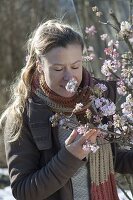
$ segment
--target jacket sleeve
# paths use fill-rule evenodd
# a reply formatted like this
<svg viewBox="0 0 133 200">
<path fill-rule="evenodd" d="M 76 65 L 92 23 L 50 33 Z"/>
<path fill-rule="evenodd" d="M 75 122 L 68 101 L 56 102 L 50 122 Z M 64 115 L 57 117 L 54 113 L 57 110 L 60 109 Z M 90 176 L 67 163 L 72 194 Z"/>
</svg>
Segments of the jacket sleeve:
<svg viewBox="0 0 133 200">
<path fill-rule="evenodd" d="M 112 143 L 112 148 L 114 159 L 114 168 L 117 173 L 126 174 L 133 174 L 133 150 L 131 150 L 119 149 L 117 144 L 115 142 L 113 145 Z"/>
<path fill-rule="evenodd" d="M 60 150 L 46 165 L 41 168 L 39 168 L 40 151 L 37 148 L 34 142 L 29 128 L 25 125 L 21 131 L 21 136 L 14 142 L 8 142 L 5 136 L 5 147 L 7 163 L 9 171 L 9 175 L 11 184 L 12 192 L 14 197 L 19 200 L 41 200 L 47 198 L 61 188 L 68 180 L 77 170 L 81 166 L 87 162 L 80 160 L 67 151 L 65 147 Z M 10 134 L 8 126 L 5 129 L 5 135 L 7 131 L 9 135 Z"/>
</svg>

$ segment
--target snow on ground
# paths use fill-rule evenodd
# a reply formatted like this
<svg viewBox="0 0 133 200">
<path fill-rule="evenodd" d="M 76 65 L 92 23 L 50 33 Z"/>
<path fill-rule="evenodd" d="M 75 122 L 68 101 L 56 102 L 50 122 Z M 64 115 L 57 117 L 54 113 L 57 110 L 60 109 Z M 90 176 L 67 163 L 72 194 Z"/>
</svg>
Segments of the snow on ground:
<svg viewBox="0 0 133 200">
<path fill-rule="evenodd" d="M 120 189 L 116 190 L 118 191 L 119 199 L 122 200 L 128 200 L 128 199 Z M 129 190 L 125 190 L 125 191 L 130 198 L 133 199 L 131 192 Z"/>
<path fill-rule="evenodd" d="M 15 200 L 12 195 L 10 186 L 6 187 L 4 189 L 0 189 L 0 200 Z M 128 200 L 128 199 L 120 189 L 118 189 L 118 193 L 120 200 Z M 0 169 L 0 174 L 8 175 L 8 170 L 6 169 Z M 130 191 L 126 191 L 128 195 L 129 195 L 131 199 L 133 198 Z"/>
<path fill-rule="evenodd" d="M 0 200 L 15 200 L 12 195 L 10 186 L 6 187 L 4 189 L 0 189 Z M 2 174 L 8 176 L 8 169 L 6 168 L 0 168 L 0 174 Z"/>
<path fill-rule="evenodd" d="M 6 168 L 0 168 L 0 174 L 7 175 L 8 177 L 8 169 Z"/>
<path fill-rule="evenodd" d="M 11 191 L 11 190 L 10 186 L 6 187 L 4 189 L 0 189 L 0 200 L 14 200 L 16 199 L 12 196 Z"/>
<path fill-rule="evenodd" d="M 0 189 L 0 200 L 15 200 L 12 195 L 11 193 L 11 189 L 9 186 L 3 189 Z M 118 193 L 120 200 L 128 200 L 126 196 L 125 198 L 125 195 L 122 193 L 124 192 L 120 192 L 122 191 L 118 189 Z M 130 197 L 132 200 L 132 196 L 130 191 L 126 191 L 127 193 Z"/>
</svg>

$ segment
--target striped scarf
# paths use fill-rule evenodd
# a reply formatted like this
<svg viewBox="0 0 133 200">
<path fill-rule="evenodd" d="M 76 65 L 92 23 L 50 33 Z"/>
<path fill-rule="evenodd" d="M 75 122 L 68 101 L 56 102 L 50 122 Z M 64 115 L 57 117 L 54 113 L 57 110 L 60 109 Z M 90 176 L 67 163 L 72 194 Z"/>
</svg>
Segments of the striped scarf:
<svg viewBox="0 0 133 200">
<path fill-rule="evenodd" d="M 119 200 L 117 193 L 115 177 L 114 173 L 113 160 L 112 152 L 110 143 L 104 139 L 99 137 L 98 142 L 100 146 L 96 153 L 90 153 L 89 156 L 89 163 L 91 183 L 91 200 Z M 79 115 L 81 119 L 82 117 L 80 116 L 84 116 L 84 112 L 87 108 L 90 105 L 88 100 L 90 95 L 90 90 L 86 86 L 94 87 L 93 86 L 93 80 L 94 80 L 87 71 L 88 70 L 83 69 L 83 78 L 80 86 L 84 89 L 73 96 L 74 97 L 66 98 L 62 97 L 53 92 L 47 85 L 44 79 L 42 80 L 39 76 L 39 74 L 36 74 L 33 79 L 32 84 L 32 92 L 35 94 L 44 101 L 46 105 L 47 105 L 55 112 L 62 112 L 66 114 L 70 114 L 72 111 L 76 103 L 82 102 L 84 106 L 80 112 L 75 114 L 78 116 Z"/>
</svg>

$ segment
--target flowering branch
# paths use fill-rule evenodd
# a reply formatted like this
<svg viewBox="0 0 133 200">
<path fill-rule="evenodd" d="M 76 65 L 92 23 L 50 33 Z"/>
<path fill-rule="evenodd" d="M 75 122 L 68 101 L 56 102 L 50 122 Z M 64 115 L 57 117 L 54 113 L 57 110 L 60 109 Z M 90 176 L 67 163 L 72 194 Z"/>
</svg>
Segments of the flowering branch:
<svg viewBox="0 0 133 200">
<path fill-rule="evenodd" d="M 120 29 L 116 29 L 118 33 L 120 31 L 121 25 L 118 20 L 116 16 L 112 10 L 110 11 L 110 15 L 116 24 L 119 28 Z M 133 50 L 132 46 L 129 41 L 127 35 L 124 35 L 123 37 L 130 50 L 133 56 Z"/>
</svg>

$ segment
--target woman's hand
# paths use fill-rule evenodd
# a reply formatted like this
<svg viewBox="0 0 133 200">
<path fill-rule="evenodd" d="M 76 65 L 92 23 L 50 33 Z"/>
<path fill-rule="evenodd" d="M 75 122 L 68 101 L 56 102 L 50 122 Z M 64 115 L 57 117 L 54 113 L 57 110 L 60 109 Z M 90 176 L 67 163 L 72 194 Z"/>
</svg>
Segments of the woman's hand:
<svg viewBox="0 0 133 200">
<path fill-rule="evenodd" d="M 76 157 L 80 159 L 81 160 L 85 158 L 90 152 L 91 151 L 90 149 L 87 151 L 83 150 L 83 144 L 87 141 L 85 140 L 89 140 L 91 143 L 95 143 L 96 141 L 97 136 L 99 132 L 100 131 L 95 129 L 91 129 L 85 133 L 78 139 L 77 138 L 79 134 L 75 131 L 77 130 L 73 130 L 70 136 L 66 139 L 65 144 L 66 149 L 72 154 Z"/>
</svg>

